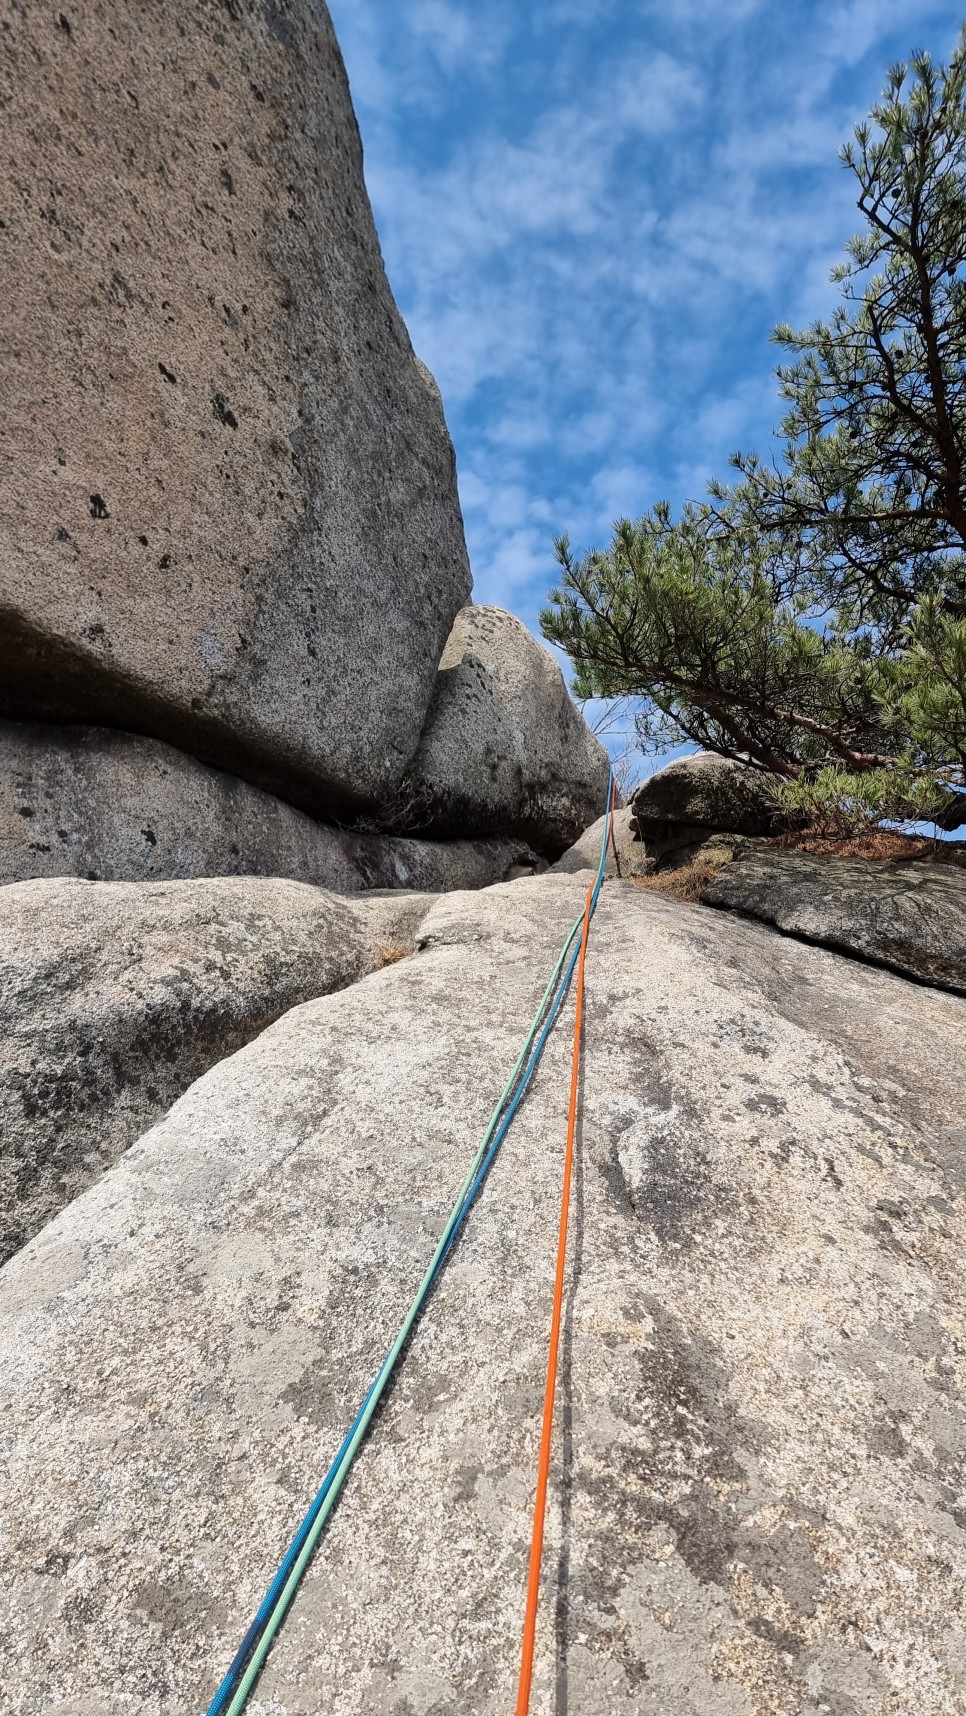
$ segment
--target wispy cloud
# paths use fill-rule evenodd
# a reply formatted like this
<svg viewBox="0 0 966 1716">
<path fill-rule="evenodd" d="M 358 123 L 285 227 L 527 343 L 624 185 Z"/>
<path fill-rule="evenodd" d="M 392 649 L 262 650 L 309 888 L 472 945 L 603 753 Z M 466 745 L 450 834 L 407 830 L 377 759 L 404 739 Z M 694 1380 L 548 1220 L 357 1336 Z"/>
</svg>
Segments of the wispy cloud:
<svg viewBox="0 0 966 1716">
<path fill-rule="evenodd" d="M 568 528 L 578 545 L 603 540 L 614 517 L 700 492 L 738 446 L 766 446 L 780 410 L 767 334 L 777 320 L 809 321 L 833 302 L 826 274 L 857 221 L 848 177 L 835 151 L 878 93 L 888 64 L 922 43 L 944 56 L 956 32 L 944 0 L 791 0 L 780 7 L 753 0 L 512 0 L 397 0 L 331 0 L 365 141 L 367 176 L 392 282 L 418 350 L 438 375 L 455 439 L 477 598 L 509 604 L 531 624 L 553 578 L 551 536 Z"/>
</svg>

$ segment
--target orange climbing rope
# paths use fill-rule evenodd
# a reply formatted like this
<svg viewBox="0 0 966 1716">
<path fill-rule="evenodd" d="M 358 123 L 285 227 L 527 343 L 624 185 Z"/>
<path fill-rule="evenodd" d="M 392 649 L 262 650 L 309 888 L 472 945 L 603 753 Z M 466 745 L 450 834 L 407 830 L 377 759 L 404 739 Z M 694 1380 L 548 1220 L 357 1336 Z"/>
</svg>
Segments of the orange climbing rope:
<svg viewBox="0 0 966 1716">
<path fill-rule="evenodd" d="M 551 1454 L 555 1395 L 566 1269 L 567 1239 L 579 1088 L 585 965 L 591 917 L 596 889 L 592 884 L 586 898 L 577 977 L 569 1108 L 555 1281 L 533 1527 L 531 1544 L 521 1660 L 515 1716 L 526 1716 L 529 1710 L 535 1645 L 545 1518 Z M 607 814 L 612 816 L 616 789 L 612 781 Z"/>
</svg>

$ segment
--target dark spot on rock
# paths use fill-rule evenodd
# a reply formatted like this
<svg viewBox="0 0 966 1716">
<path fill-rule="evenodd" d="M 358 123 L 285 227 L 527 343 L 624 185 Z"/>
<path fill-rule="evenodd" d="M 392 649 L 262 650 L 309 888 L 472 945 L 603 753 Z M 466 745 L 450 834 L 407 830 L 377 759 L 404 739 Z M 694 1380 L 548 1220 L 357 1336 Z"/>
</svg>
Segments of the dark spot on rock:
<svg viewBox="0 0 966 1716">
<path fill-rule="evenodd" d="M 72 33 L 71 23 L 64 13 L 59 13 L 57 21 L 57 27 L 69 37 Z"/>
<path fill-rule="evenodd" d="M 135 1610 L 159 1631 L 161 1638 L 165 1639 L 177 1633 L 179 1625 L 182 1621 L 182 1594 L 176 1580 L 168 1585 L 157 1579 L 146 1579 L 132 1593 Z"/>
<path fill-rule="evenodd" d="M 744 1105 L 750 1112 L 778 1115 L 787 1112 L 787 1103 L 782 1097 L 756 1088 L 754 1095 L 747 1098 Z M 751 1083 L 755 1082 L 748 1074 L 741 1074 L 742 1078 Z"/>
<path fill-rule="evenodd" d="M 138 538 L 140 545 L 144 546 L 148 546 L 148 537 L 142 533 Z"/>
<path fill-rule="evenodd" d="M 814 1617 L 825 1582 L 823 1570 L 815 1559 L 805 1533 L 792 1525 L 782 1524 L 773 1533 L 743 1536 L 739 1559 L 753 1574 L 757 1582 L 771 1590 L 779 1589 L 788 1607 L 805 1617 Z M 802 1639 L 783 1633 L 779 1649 L 801 1650 Z M 771 1634 L 760 1633 L 777 1643 L 778 1639 Z"/>
<path fill-rule="evenodd" d="M 213 397 L 212 402 L 213 412 L 221 423 L 233 429 L 237 428 L 237 419 L 223 395 L 217 392 Z"/>
<path fill-rule="evenodd" d="M 260 103 L 265 103 L 265 98 L 264 94 L 256 84 L 252 83 L 249 85 L 256 100 Z"/>
<path fill-rule="evenodd" d="M 160 373 L 167 382 L 172 385 L 176 385 L 176 377 L 173 371 L 168 368 L 164 363 L 159 361 L 158 366 Z"/>
<path fill-rule="evenodd" d="M 110 513 L 102 496 L 98 493 L 94 493 L 89 496 L 90 506 L 90 516 L 94 519 L 105 519 L 110 517 Z"/>
<path fill-rule="evenodd" d="M 618 1158 L 618 1147 L 615 1142 L 607 1158 L 600 1163 L 600 1172 L 608 1192 L 615 1203 L 626 1211 L 634 1211 L 634 1205 L 628 1189 L 627 1183 Z"/>
<path fill-rule="evenodd" d="M 797 1635 L 777 1625 L 761 1613 L 749 1618 L 747 1624 L 753 1633 L 773 1645 L 776 1649 L 793 1656 L 799 1654 L 803 1648 L 803 1640 Z"/>
<path fill-rule="evenodd" d="M 142 835 L 146 840 L 150 846 L 154 847 L 157 843 L 156 836 L 153 830 L 144 827 L 141 831 Z"/>
<path fill-rule="evenodd" d="M 17 813 L 24 818 L 33 818 L 35 814 L 34 808 L 27 806 L 17 806 Z"/>
<path fill-rule="evenodd" d="M 221 86 L 220 81 L 213 72 L 209 71 L 207 74 L 207 81 L 210 87 L 216 90 L 220 90 Z"/>
<path fill-rule="evenodd" d="M 158 565 L 159 569 L 164 570 L 168 569 L 171 564 L 171 556 L 168 554 L 164 554 L 159 558 Z"/>
<path fill-rule="evenodd" d="M 41 842 L 29 842 L 28 850 L 39 853 L 48 853 L 52 850 L 49 844 Z"/>
<path fill-rule="evenodd" d="M 900 1427 L 903 1420 L 908 1418 L 908 1414 L 883 1406 L 877 1417 L 865 1425 L 865 1438 L 870 1451 L 891 1461 L 903 1459 L 910 1450 Z"/>
<path fill-rule="evenodd" d="M 613 1400 L 613 1407 L 628 1424 L 629 1436 L 617 1442 L 603 1465 L 580 1472 L 580 1486 L 597 1500 L 600 1524 L 587 1553 L 587 1599 L 605 1609 L 626 1577 L 628 1557 L 624 1554 L 621 1572 L 615 1566 L 612 1543 L 618 1536 L 631 1554 L 636 1543 L 643 1559 L 655 1526 L 668 1528 L 688 1569 L 699 1581 L 727 1588 L 729 1566 L 737 1558 L 738 1502 L 749 1486 L 744 1461 L 753 1458 L 761 1445 L 760 1432 L 740 1415 L 730 1399 L 728 1372 L 713 1344 L 701 1335 L 693 1335 L 657 1301 L 646 1296 L 638 1314 L 651 1320 L 654 1336 L 639 1356 L 640 1382 L 631 1395 Z"/>
<path fill-rule="evenodd" d="M 71 541 L 70 532 L 62 525 L 57 528 L 55 535 L 55 540 L 62 542 Z"/>
<path fill-rule="evenodd" d="M 829 1690 L 823 1685 L 821 1692 L 817 1696 L 816 1702 L 803 1709 L 802 1716 L 862 1716 L 862 1709 L 848 1693 L 838 1690 Z"/>
<path fill-rule="evenodd" d="M 219 175 L 221 184 L 229 196 L 234 196 L 235 192 L 233 178 L 231 173 L 226 167 L 222 167 Z"/>
<path fill-rule="evenodd" d="M 273 37 L 289 50 L 295 50 L 297 46 L 297 35 L 294 25 L 279 7 L 276 0 L 266 0 L 264 14 L 269 33 Z"/>
<path fill-rule="evenodd" d="M 629 1205 L 638 1219 L 650 1227 L 661 1243 L 691 1248 L 698 1240 L 708 1208 L 724 1209 L 732 1202 L 733 1190 L 715 1169 L 712 1152 L 685 1115 L 669 1102 L 665 1110 L 656 1109 L 621 1134 L 612 1152 L 612 1162 L 623 1184 L 619 1200 Z M 608 1185 L 615 1190 L 613 1178 L 608 1174 Z"/>
</svg>

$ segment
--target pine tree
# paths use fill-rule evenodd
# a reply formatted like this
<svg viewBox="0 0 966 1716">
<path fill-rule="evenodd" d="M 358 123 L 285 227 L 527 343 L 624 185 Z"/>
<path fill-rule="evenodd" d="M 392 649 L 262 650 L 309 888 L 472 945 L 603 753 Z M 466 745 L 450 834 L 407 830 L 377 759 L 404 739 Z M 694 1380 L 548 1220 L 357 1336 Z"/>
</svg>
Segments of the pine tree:
<svg viewBox="0 0 966 1716">
<path fill-rule="evenodd" d="M 640 736 L 651 750 L 688 738 L 727 755 L 742 755 L 785 778 L 788 805 L 889 818 L 933 817 L 954 828 L 966 815 L 950 790 L 966 785 L 966 27 L 947 68 L 921 53 L 889 72 L 884 94 L 839 157 L 857 180 L 864 226 L 834 273 L 842 298 L 832 317 L 798 333 L 781 325 L 773 337 L 791 356 L 776 372 L 787 409 L 780 426 L 782 454 L 770 464 L 756 456 L 735 455 L 736 480 L 712 485 L 708 501 L 689 504 L 677 521 L 662 503 L 638 521 L 619 521 L 609 548 L 577 557 L 564 536 L 555 545 L 562 576 L 541 619 L 545 635 L 571 654 L 578 696 L 641 696 Z"/>
</svg>

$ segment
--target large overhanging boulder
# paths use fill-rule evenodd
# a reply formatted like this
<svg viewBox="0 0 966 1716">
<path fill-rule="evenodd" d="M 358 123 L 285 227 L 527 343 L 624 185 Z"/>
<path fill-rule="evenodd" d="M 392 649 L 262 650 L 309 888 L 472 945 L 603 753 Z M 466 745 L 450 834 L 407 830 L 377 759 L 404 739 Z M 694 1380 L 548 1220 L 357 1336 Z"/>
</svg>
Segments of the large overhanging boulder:
<svg viewBox="0 0 966 1716">
<path fill-rule="evenodd" d="M 315 812 L 373 806 L 392 792 L 417 745 L 444 641 L 471 588 L 450 445 L 437 388 L 415 357 L 387 283 L 363 179 L 361 147 L 339 51 L 323 0 L 162 5 L 118 1 L 65 8 L 15 7 L 5 19 L 0 127 L 7 187 L 0 247 L 4 339 L 0 585 L 0 714 L 98 720 L 163 737 Z"/>
<path fill-rule="evenodd" d="M 437 685 L 420 745 L 403 785 L 396 813 L 401 824 L 443 835 L 496 831 L 517 835 L 548 856 L 557 857 L 605 810 L 610 760 L 569 695 L 559 665 L 515 616 L 497 607 L 469 606 L 458 615 L 440 661 Z"/>
<path fill-rule="evenodd" d="M 147 881 L 240 875 L 277 876 L 318 884 L 341 893 L 400 888 L 436 891 L 483 886 L 507 879 L 518 868 L 539 868 L 539 861 L 522 840 L 501 836 L 445 841 L 347 830 L 321 824 L 284 802 L 161 741 L 106 729 L 0 721 L 0 882 L 69 876 L 108 881 Z"/>
<path fill-rule="evenodd" d="M 714 829 L 753 836 L 770 834 L 781 824 L 775 797 L 776 777 L 742 762 L 705 751 L 674 760 L 642 783 L 632 798 L 633 818 L 642 837 L 674 834 L 670 825 L 691 825 L 700 829 Z"/>
</svg>

